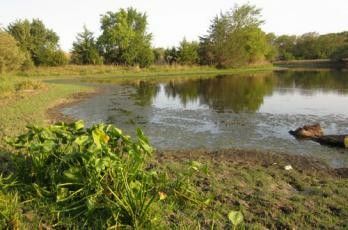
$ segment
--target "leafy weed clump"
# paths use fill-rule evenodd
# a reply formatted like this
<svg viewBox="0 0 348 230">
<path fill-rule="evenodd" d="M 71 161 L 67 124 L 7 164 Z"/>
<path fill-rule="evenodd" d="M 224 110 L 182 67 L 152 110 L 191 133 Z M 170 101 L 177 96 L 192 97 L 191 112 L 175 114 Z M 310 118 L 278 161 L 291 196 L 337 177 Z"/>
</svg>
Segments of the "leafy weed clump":
<svg viewBox="0 0 348 230">
<path fill-rule="evenodd" d="M 22 81 L 16 84 L 15 83 L 15 87 L 16 91 L 27 90 L 35 90 L 45 88 L 45 84 L 40 81 L 24 80 L 26 81 Z"/>
<path fill-rule="evenodd" d="M 195 201 L 194 192 L 187 194 L 185 180 L 181 178 L 171 182 L 166 174 L 149 167 L 149 160 L 153 150 L 142 131 L 138 130 L 136 139 L 134 140 L 112 125 L 99 124 L 89 128 L 84 127 L 83 120 L 70 124 L 60 123 L 44 128 L 33 126 L 28 127 L 28 132 L 8 142 L 17 150 L 15 160 L 15 169 L 12 176 L 12 181 L 5 184 L 0 185 L 3 191 L 20 194 L 20 200 L 27 205 L 31 204 L 38 219 L 44 220 L 45 224 L 54 227 L 73 227 L 98 229 L 127 227 L 138 228 L 151 228 L 164 221 L 158 210 L 166 198 L 173 194 L 174 202 L 182 203 L 177 197 L 182 198 L 186 202 Z M 172 187 L 166 188 L 169 184 Z"/>
</svg>

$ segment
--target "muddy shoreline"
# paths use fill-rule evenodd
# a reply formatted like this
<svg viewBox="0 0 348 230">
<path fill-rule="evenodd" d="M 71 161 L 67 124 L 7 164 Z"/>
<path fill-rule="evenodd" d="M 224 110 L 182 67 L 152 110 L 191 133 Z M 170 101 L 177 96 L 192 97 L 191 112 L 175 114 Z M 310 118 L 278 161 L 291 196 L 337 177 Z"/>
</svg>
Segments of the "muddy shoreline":
<svg viewBox="0 0 348 230">
<path fill-rule="evenodd" d="M 95 88 L 95 90 L 88 92 L 79 92 L 74 94 L 67 98 L 61 100 L 55 103 L 52 107 L 48 108 L 46 114 L 47 114 L 48 122 L 50 124 L 58 122 L 73 122 L 75 119 L 73 117 L 65 115 L 61 112 L 62 109 L 70 106 L 75 105 L 83 101 L 84 100 L 100 94 L 101 92 L 102 94 L 102 89 L 100 88 Z"/>
<path fill-rule="evenodd" d="M 196 150 L 164 151 L 156 151 L 155 157 L 159 163 L 169 161 L 184 162 L 192 160 L 203 163 L 208 161 L 216 165 L 222 162 L 232 167 L 235 166 L 261 166 L 265 168 L 274 167 L 284 170 L 286 165 L 291 165 L 293 169 L 302 173 L 311 174 L 311 173 L 331 176 L 341 178 L 348 178 L 348 168 L 332 168 L 322 161 L 314 158 L 296 155 L 292 155 L 268 151 L 264 151 L 240 149 L 226 149 L 211 151 L 201 149 Z"/>
<path fill-rule="evenodd" d="M 155 152 L 155 157 L 159 162 L 168 161 L 184 162 L 189 160 L 208 161 L 217 164 L 222 161 L 231 165 L 259 165 L 266 168 L 269 167 L 278 167 L 283 168 L 287 165 L 291 165 L 296 170 L 306 173 L 321 173 L 323 174 L 341 178 L 348 178 L 348 168 L 332 168 L 323 161 L 312 157 L 282 153 L 274 151 L 243 149 L 233 148 L 224 149 L 211 151 L 206 149 L 176 150 L 163 150 Z M 62 114 L 61 109 L 78 104 L 84 100 L 100 94 L 106 89 L 102 87 L 97 87 L 92 92 L 79 92 L 66 99 L 59 101 L 52 107 L 47 110 L 47 116 L 50 124 L 60 121 L 67 122 L 73 122 L 75 118 Z"/>
</svg>

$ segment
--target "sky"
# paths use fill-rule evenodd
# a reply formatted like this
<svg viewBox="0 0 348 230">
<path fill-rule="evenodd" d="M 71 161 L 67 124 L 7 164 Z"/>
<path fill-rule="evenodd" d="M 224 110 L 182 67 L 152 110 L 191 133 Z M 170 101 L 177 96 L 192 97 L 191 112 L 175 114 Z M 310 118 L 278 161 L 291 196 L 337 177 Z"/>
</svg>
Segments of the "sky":
<svg viewBox="0 0 348 230">
<path fill-rule="evenodd" d="M 81 32 L 84 25 L 96 34 L 100 35 L 100 16 L 108 11 L 116 11 L 121 8 L 133 7 L 148 14 L 148 31 L 153 34 L 153 47 L 168 47 L 177 45 L 184 37 L 188 40 L 198 40 L 199 35 L 205 35 L 213 18 L 218 14 L 232 8 L 236 4 L 249 3 L 263 9 L 262 13 L 265 23 L 262 27 L 265 32 L 273 32 L 278 35 L 283 34 L 294 34 L 299 35 L 308 32 L 317 32 L 321 34 L 348 30 L 348 0 L 248 0 L 135 0 L 13 0 L 0 0 L 0 26 L 4 27 L 17 19 L 26 19 L 38 18 L 42 20 L 48 28 L 53 29 L 60 37 L 60 45 L 66 51 L 70 50 L 78 32 Z"/>
</svg>

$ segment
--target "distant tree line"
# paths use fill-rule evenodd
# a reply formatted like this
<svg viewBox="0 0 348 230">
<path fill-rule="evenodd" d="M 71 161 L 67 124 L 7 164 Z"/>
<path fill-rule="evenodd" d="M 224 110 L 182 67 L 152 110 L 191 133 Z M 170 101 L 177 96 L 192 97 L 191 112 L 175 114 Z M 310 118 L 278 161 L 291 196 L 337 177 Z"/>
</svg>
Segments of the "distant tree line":
<svg viewBox="0 0 348 230">
<path fill-rule="evenodd" d="M 273 35 L 272 36 L 271 40 L 277 51 L 276 59 L 281 60 L 289 60 L 318 59 L 328 59 L 339 60 L 344 58 L 348 58 L 348 32 L 344 32 L 340 33 L 333 33 L 321 35 L 317 33 L 307 33 L 300 36 L 294 36 L 284 35 L 277 37 Z"/>
<path fill-rule="evenodd" d="M 266 34 L 261 28 L 263 21 L 261 17 L 261 10 L 253 5 L 247 4 L 236 6 L 231 10 L 221 13 L 213 19 L 207 33 L 201 36 L 198 41 L 189 41 L 184 38 L 177 47 L 166 48 L 155 48 L 151 47 L 152 34 L 147 31 L 147 14 L 139 12 L 135 8 L 121 9 L 116 12 L 108 12 L 100 17 L 101 36 L 97 37 L 85 27 L 77 36 L 70 53 L 63 52 L 59 45 L 59 36 L 53 31 L 47 28 L 41 20 L 37 19 L 31 20 L 18 20 L 10 24 L 5 28 L 0 30 L 0 71 L 12 71 L 20 68 L 25 69 L 34 66 L 57 66 L 69 63 L 81 65 L 92 65 L 105 64 L 146 67 L 152 64 L 165 65 L 209 65 L 224 68 L 260 64 L 278 60 L 309 59 L 328 59 L 339 60 L 348 57 L 348 32 L 320 35 L 316 33 L 307 33 L 300 36 L 293 36 L 287 35 L 277 36 L 272 33 Z"/>
</svg>

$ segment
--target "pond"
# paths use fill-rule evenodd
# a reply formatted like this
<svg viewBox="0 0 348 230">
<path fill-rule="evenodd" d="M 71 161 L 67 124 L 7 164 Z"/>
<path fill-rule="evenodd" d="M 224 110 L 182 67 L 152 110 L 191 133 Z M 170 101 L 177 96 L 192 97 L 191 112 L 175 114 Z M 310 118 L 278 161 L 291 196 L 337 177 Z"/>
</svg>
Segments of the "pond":
<svg viewBox="0 0 348 230">
<path fill-rule="evenodd" d="M 320 123 L 326 134 L 348 134 L 348 72 L 320 71 L 276 71 L 252 74 L 206 77 L 177 77 L 146 81 L 140 80 L 104 85 L 102 93 L 75 105 L 63 109 L 63 113 L 78 119 L 84 119 L 88 125 L 100 122 L 113 123 L 128 133 L 133 134 L 136 127 L 141 127 L 149 137 L 153 145 L 158 149 L 183 149 L 204 148 L 208 149 L 239 148 L 267 150 L 316 157 L 325 161 L 333 167 L 348 167 L 348 150 L 325 147 L 310 141 L 298 141 L 288 134 L 288 130 L 312 123 Z"/>
</svg>

